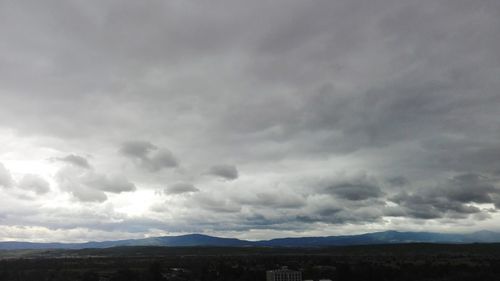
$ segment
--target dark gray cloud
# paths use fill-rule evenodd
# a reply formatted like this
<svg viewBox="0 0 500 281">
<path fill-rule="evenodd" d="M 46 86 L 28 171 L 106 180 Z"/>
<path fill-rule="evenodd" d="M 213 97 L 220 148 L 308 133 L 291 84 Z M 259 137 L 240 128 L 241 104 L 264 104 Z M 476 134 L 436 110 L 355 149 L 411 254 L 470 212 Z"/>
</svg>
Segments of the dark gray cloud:
<svg viewBox="0 0 500 281">
<path fill-rule="evenodd" d="M 189 183 L 180 182 L 171 185 L 164 189 L 164 192 L 167 194 L 179 194 L 186 193 L 197 192 L 200 190 L 193 185 Z"/>
<path fill-rule="evenodd" d="M 353 183 L 343 183 L 328 187 L 325 191 L 340 198 L 354 201 L 370 199 L 371 198 L 377 198 L 382 196 L 382 191 L 378 186 Z"/>
<path fill-rule="evenodd" d="M 351 175 L 344 175 L 330 176 L 315 184 L 317 192 L 324 194 L 328 194 L 336 198 L 351 201 L 360 201 L 379 198 L 384 196 L 384 193 L 379 185 L 380 184 L 376 177 L 367 174 L 363 172 Z"/>
<path fill-rule="evenodd" d="M 495 203 L 494 199 L 500 194 L 500 189 L 493 184 L 494 180 L 478 174 L 468 173 L 470 174 L 460 174 L 435 187 L 425 189 L 423 188 L 411 193 L 405 191 L 389 199 L 396 203 L 404 209 L 400 215 L 409 215 L 417 218 L 430 219 L 456 215 L 461 215 L 465 217 L 470 214 L 480 213 L 482 210 L 472 204 L 477 203 Z"/>
<path fill-rule="evenodd" d="M 246 197 L 237 196 L 234 200 L 241 204 L 245 204 L 253 206 L 260 206 L 268 208 L 273 208 L 296 209 L 305 206 L 306 202 L 306 198 L 298 194 L 294 194 L 291 192 L 271 192 L 260 192 L 250 195 Z"/>
<path fill-rule="evenodd" d="M 350 224 L 362 224 L 378 222 L 382 222 L 382 213 L 377 209 L 370 210 L 358 211 L 353 212 L 348 210 L 339 210 L 334 208 L 330 209 L 321 210 L 321 212 L 314 214 L 298 215 L 296 219 L 304 223 L 324 223 L 340 225 L 349 223 Z"/>
<path fill-rule="evenodd" d="M 451 200 L 445 197 L 435 197 L 423 195 L 402 193 L 390 199 L 404 208 L 398 213 L 392 213 L 396 210 L 389 210 L 388 215 L 403 216 L 408 216 L 423 219 L 435 219 L 444 217 L 450 214 L 471 214 L 480 212 L 479 208 Z"/>
<path fill-rule="evenodd" d="M 148 142 L 142 141 L 135 141 L 133 142 L 128 142 L 124 143 L 122 147 L 120 148 L 120 152 L 126 156 L 130 156 L 129 157 L 142 159 L 143 158 L 147 158 L 150 152 L 158 149 L 158 147 Z"/>
<path fill-rule="evenodd" d="M 477 174 L 471 173 L 466 174 L 461 174 L 454 177 L 450 180 L 450 187 L 444 190 L 447 197 L 455 201 L 466 203 L 470 202 L 481 203 L 492 203 L 492 198 L 490 197 L 494 194 L 500 194 L 500 188 L 497 188 L 493 183 L 488 177 Z"/>
<path fill-rule="evenodd" d="M 179 166 L 178 161 L 174 155 L 169 150 L 165 149 L 160 149 L 156 146 L 148 142 L 138 141 L 134 142 L 127 142 L 122 145 L 120 152 L 124 155 L 134 160 L 137 164 L 143 168 L 152 172 L 156 172 L 164 168 L 170 168 Z"/>
<path fill-rule="evenodd" d="M 387 178 L 387 182 L 391 184 L 393 186 L 401 187 L 407 185 L 409 182 L 406 178 L 401 176 L 396 176 L 398 177 L 392 177 L 388 179 Z"/>
<path fill-rule="evenodd" d="M 432 158 L 430 154 L 426 162 L 430 166 L 440 169 L 445 169 L 455 171 L 459 173 L 476 172 L 480 172 L 492 174 L 500 170 L 497 159 L 500 159 L 500 145 L 497 143 L 487 138 L 481 141 L 479 137 L 475 139 L 444 135 L 445 136 L 437 136 L 426 140 L 421 144 L 425 149 L 432 153 Z"/>
<path fill-rule="evenodd" d="M 233 180 L 237 179 L 239 175 L 236 166 L 232 165 L 215 165 L 211 167 L 210 168 L 208 172 L 208 173 L 228 180 Z"/>
</svg>

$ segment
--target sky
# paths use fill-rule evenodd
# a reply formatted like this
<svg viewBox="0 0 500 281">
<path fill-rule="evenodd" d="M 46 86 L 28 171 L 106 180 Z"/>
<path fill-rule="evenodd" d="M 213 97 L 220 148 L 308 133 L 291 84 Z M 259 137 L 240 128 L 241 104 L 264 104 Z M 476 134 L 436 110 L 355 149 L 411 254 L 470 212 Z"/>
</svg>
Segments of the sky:
<svg viewBox="0 0 500 281">
<path fill-rule="evenodd" d="M 192 0 L 0 0 L 0 240 L 76 242 L 197 233 L 254 240 L 290 236 L 319 236 L 362 233 L 387 230 L 455 232 L 500 231 L 500 1 L 494 0 L 335 0 L 212 1 Z"/>
</svg>

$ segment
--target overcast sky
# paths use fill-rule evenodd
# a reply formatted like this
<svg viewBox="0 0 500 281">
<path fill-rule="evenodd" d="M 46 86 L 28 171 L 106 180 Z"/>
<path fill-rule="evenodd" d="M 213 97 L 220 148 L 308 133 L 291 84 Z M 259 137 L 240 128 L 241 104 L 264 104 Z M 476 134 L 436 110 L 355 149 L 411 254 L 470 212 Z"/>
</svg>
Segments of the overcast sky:
<svg viewBox="0 0 500 281">
<path fill-rule="evenodd" d="M 210 1 L 168 0 L 0 0 L 0 240 L 59 241 L 99 240 L 196 233 L 251 239 L 297 236 L 351 234 L 393 229 L 419 231 L 468 232 L 483 229 L 500 230 L 500 0 L 336 0 Z"/>
</svg>

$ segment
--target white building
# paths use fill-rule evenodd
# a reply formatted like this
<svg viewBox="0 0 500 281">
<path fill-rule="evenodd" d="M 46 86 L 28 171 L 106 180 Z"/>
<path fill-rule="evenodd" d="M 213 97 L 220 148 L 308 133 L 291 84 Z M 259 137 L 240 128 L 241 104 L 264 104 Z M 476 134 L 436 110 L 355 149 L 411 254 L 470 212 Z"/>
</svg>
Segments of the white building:
<svg viewBox="0 0 500 281">
<path fill-rule="evenodd" d="M 270 270 L 266 272 L 266 281 L 302 281 L 302 276 L 300 271 L 289 270 L 287 267 L 283 267 L 280 269 L 274 270 Z"/>
</svg>

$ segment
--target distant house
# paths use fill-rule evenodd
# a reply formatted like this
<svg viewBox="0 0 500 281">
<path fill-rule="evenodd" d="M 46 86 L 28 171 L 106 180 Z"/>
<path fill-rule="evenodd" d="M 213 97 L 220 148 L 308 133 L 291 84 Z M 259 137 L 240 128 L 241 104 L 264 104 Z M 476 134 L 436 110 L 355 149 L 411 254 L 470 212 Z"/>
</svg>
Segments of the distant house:
<svg viewBox="0 0 500 281">
<path fill-rule="evenodd" d="M 283 267 L 280 269 L 266 271 L 266 281 L 302 281 L 302 276 L 300 271 L 297 271 L 291 270 L 286 267 Z"/>
</svg>

